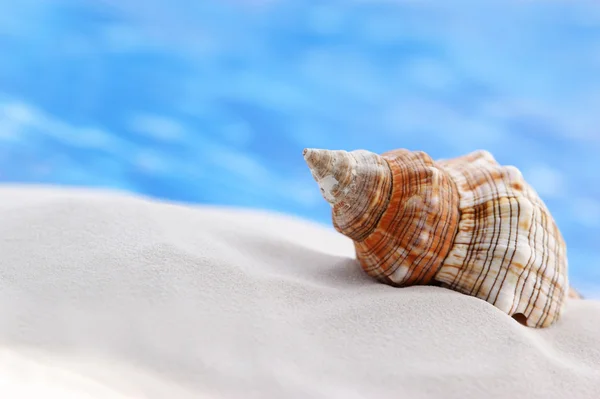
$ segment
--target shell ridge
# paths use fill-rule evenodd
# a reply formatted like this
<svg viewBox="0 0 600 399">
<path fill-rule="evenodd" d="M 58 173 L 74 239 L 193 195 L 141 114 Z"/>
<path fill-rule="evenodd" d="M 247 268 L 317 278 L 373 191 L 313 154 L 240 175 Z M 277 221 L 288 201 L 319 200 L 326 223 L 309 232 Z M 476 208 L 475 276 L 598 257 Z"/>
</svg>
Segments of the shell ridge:
<svg viewBox="0 0 600 399">
<path fill-rule="evenodd" d="M 479 296 L 482 287 L 488 274 L 494 263 L 494 257 L 499 241 L 500 236 L 502 232 L 502 217 L 501 199 L 496 199 L 491 201 L 492 203 L 492 215 L 493 219 L 498 221 L 498 225 L 495 223 L 492 224 L 492 234 L 490 240 L 490 244 L 495 238 L 495 243 L 489 245 L 486 251 L 485 259 L 482 263 L 482 267 L 469 293 L 470 295 Z M 493 192 L 499 192 L 496 182 L 491 177 L 488 170 L 482 167 L 481 172 L 488 187 L 493 188 Z M 489 206 L 489 202 L 485 202 L 486 213 Z M 484 228 L 482 234 L 484 238 L 486 232 Z M 502 266 L 502 262 L 499 267 L 499 270 Z M 491 259 L 489 259 L 490 255 L 491 250 Z"/>
<path fill-rule="evenodd" d="M 468 266 L 469 266 L 471 257 L 475 255 L 473 252 L 467 250 L 467 257 L 463 260 L 462 265 L 463 266 L 454 276 L 453 280 L 449 284 L 449 288 L 456 290 L 458 289 L 458 284 L 461 280 Z M 474 227 L 473 225 L 474 231 L 481 231 L 479 227 L 480 218 L 479 215 L 480 211 L 480 207 L 473 207 L 474 213 L 473 219 Z M 475 234 L 471 234 L 469 238 L 470 239 L 469 244 L 467 248 L 472 248 L 475 240 L 476 236 Z M 465 179 L 468 185 L 470 190 L 474 192 L 473 187 L 470 179 Z M 461 201 L 464 199 L 462 194 L 459 189 L 459 194 Z M 453 174 L 453 170 L 449 169 L 449 173 Z M 460 210 L 464 207 L 459 206 Z M 459 227 L 460 225 L 460 219 L 459 221 Z M 449 250 L 449 255 L 451 252 Z M 456 182 L 456 179 L 453 180 Z M 462 211 L 461 214 L 462 217 Z"/>
<path fill-rule="evenodd" d="M 362 257 L 370 257 L 377 253 L 380 248 L 379 247 L 385 245 L 385 237 L 381 237 L 383 238 L 373 246 L 362 252 Z M 378 262 L 374 263 L 369 267 L 363 267 L 367 273 L 372 273 L 376 271 L 392 254 L 391 252 L 387 252 L 385 257 Z M 406 210 L 404 207 L 397 207 L 392 218 L 392 223 L 399 223 L 403 220 Z M 400 192 L 407 192 L 405 185 L 409 181 L 404 174 L 404 168 L 399 168 L 401 175 L 400 181 L 402 186 Z M 390 167 L 390 171 L 392 172 L 392 177 L 391 179 L 393 187 L 396 179 L 392 168 L 385 156 L 383 157 Z M 388 230 L 396 231 L 396 225 L 392 224 Z M 390 204 L 392 201 L 391 192 L 390 194 Z"/>
<path fill-rule="evenodd" d="M 528 242 L 532 242 L 532 250 L 528 260 L 523 269 L 519 275 L 518 282 L 526 271 L 528 273 L 524 278 L 522 287 L 518 297 L 519 301 L 514 302 L 511 308 L 511 314 L 519 311 L 520 306 L 519 305 L 523 302 L 520 302 L 524 295 L 524 291 L 530 278 L 532 266 L 534 264 L 537 257 L 537 245 L 538 241 L 537 237 L 538 233 L 538 227 L 539 227 L 537 223 L 533 223 L 532 227 L 534 231 L 533 232 L 533 242 L 531 239 L 531 228 L 529 231 L 528 238 Z M 528 317 L 527 310 L 529 307 L 531 298 L 529 297 L 526 307 L 522 311 L 525 316 Z M 533 206 L 532 219 L 536 220 L 537 209 Z M 518 287 L 518 284 L 515 288 L 515 294 Z"/>
<path fill-rule="evenodd" d="M 384 269 L 386 275 L 392 274 L 399 269 L 412 254 L 412 249 L 408 247 L 406 253 L 404 257 L 395 262 L 386 270 Z M 414 242 L 418 235 L 422 232 L 427 220 L 425 218 L 421 218 L 420 222 L 415 229 L 414 227 L 408 242 L 410 243 Z M 412 264 L 418 264 L 417 259 L 421 259 L 425 255 L 425 251 L 424 251 L 413 260 Z M 412 281 L 413 279 L 414 270 L 411 270 L 408 279 Z M 411 212 L 409 213 L 413 214 L 416 212 Z M 392 255 L 392 251 L 388 254 Z M 388 257 L 386 260 L 390 259 Z"/>
<path fill-rule="evenodd" d="M 377 215 L 385 212 L 389 204 L 388 197 L 383 193 L 387 191 L 391 192 L 391 174 L 386 162 L 379 155 L 366 151 L 335 151 L 329 154 L 322 155 L 325 161 L 330 161 L 325 166 L 319 165 L 322 174 L 329 173 L 342 178 L 329 194 L 336 199 L 332 207 L 332 214 L 333 224 L 337 231 L 356 241 L 362 241 L 376 229 L 380 219 Z"/>
<path fill-rule="evenodd" d="M 391 195 L 393 188 L 393 183 L 391 171 L 388 164 L 382 159 L 378 159 L 377 162 L 373 161 L 377 165 L 377 169 L 371 172 L 369 177 L 378 183 L 376 187 L 377 190 L 387 190 L 389 194 L 382 197 L 372 198 L 371 201 L 365 201 L 364 208 L 357 212 L 357 215 L 362 221 L 367 215 L 368 219 L 365 223 L 365 227 L 361 235 L 357 236 L 356 239 L 361 241 L 370 235 L 377 227 L 382 217 L 376 216 L 379 214 L 384 215 L 389 205 L 389 195 Z M 374 203 L 378 205 L 375 208 L 375 216 L 374 218 L 368 209 L 373 206 Z M 383 178 L 379 179 L 377 173 L 382 167 L 385 171 L 383 174 Z M 351 156 L 359 163 L 358 154 L 350 152 Z M 368 187 L 360 187 L 361 190 L 368 192 Z M 360 155 L 364 157 L 367 155 L 362 153 Z"/>
<path fill-rule="evenodd" d="M 545 251 L 542 262 L 543 266 L 538 268 L 536 271 L 536 278 L 537 288 L 534 293 L 535 297 L 531 303 L 532 311 L 531 309 L 532 314 L 537 307 L 539 310 L 537 303 L 540 298 L 540 294 L 543 288 L 542 285 L 544 281 L 543 276 L 545 275 L 546 271 L 550 265 L 549 259 L 550 255 L 549 251 Z M 547 315 L 546 311 L 548 304 L 552 302 L 551 289 L 547 292 L 547 298 L 542 309 L 540 309 L 541 315 L 538 321 L 538 325 L 542 325 L 542 319 Z M 545 229 L 543 229 L 544 235 L 544 247 L 546 248 L 549 241 L 549 232 Z M 546 217 L 545 213 L 542 213 L 543 225 L 546 225 Z M 553 283 L 555 278 L 558 273 L 554 273 L 552 280 Z"/>
<path fill-rule="evenodd" d="M 365 257 L 369 257 L 374 255 L 377 251 L 379 246 L 385 244 L 384 236 L 382 239 L 369 249 L 363 251 L 362 254 Z M 400 180 L 402 185 L 401 192 L 405 192 L 405 185 L 407 180 L 404 176 L 404 171 L 401 167 L 400 171 L 402 175 L 402 179 Z M 399 206 L 394 214 L 392 220 L 396 221 L 403 218 L 398 217 L 400 212 L 405 210 L 402 208 L 401 210 Z M 367 273 L 375 271 L 379 266 L 379 264 L 375 263 L 370 267 L 364 268 Z M 394 186 L 395 178 L 394 173 L 389 162 L 387 162 L 392 172 L 392 186 Z M 383 258 L 379 263 L 384 263 Z M 390 203 L 392 202 L 392 198 L 390 196 Z"/>
<path fill-rule="evenodd" d="M 512 198 L 508 198 L 509 203 L 511 207 L 510 210 L 511 215 L 510 220 L 511 220 L 511 224 L 509 232 L 509 237 L 512 236 L 512 228 L 515 227 L 515 245 L 511 248 L 507 247 L 503 259 L 503 264 L 509 249 L 512 249 L 512 252 L 508 261 L 506 269 L 495 296 L 493 302 L 495 305 L 498 300 L 502 292 L 504 285 L 509 274 L 514 268 L 514 259 L 516 254 L 519 249 L 518 247 L 519 239 L 519 228 L 518 224 L 520 219 L 521 211 L 521 207 L 519 201 L 515 199 L 516 213 L 516 225 L 512 223 L 513 219 Z M 511 301 L 514 303 L 514 294 Z M 489 294 L 486 300 L 490 299 Z M 494 285 L 497 283 L 495 281 Z"/>
<path fill-rule="evenodd" d="M 452 238 L 452 242 L 454 243 L 458 234 L 459 228 L 459 223 L 461 219 L 462 221 L 463 213 L 460 205 L 459 206 L 456 207 L 457 213 L 457 220 L 456 227 L 453 233 Z M 439 272 L 445 264 L 452 251 L 450 248 L 445 255 L 442 260 L 439 267 L 434 276 L 434 281 L 442 286 L 444 284 L 436 279 L 436 277 Z M 450 184 L 450 188 L 452 192 L 456 191 L 456 195 L 459 199 L 459 205 L 460 203 L 461 195 L 454 180 L 451 178 L 449 180 Z M 450 173 L 447 172 L 450 177 Z"/>
<path fill-rule="evenodd" d="M 502 259 L 498 265 L 499 273 L 496 273 L 494 280 L 485 298 L 485 300 L 495 305 L 502 290 L 503 285 L 510 270 L 519 241 L 519 235 L 518 216 L 516 226 L 513 221 L 513 204 L 512 199 L 514 192 L 509 182 L 506 181 L 509 171 L 503 167 L 499 167 L 502 179 L 502 183 L 508 188 L 506 195 L 498 198 L 494 203 L 494 216 L 497 207 L 499 215 L 498 235 L 496 237 L 496 241 L 492 249 L 492 258 L 485 273 L 482 273 L 483 280 L 475 294 L 477 297 L 485 281 L 485 277 L 494 263 L 495 255 L 499 245 L 499 239 L 503 232 L 502 224 L 503 220 L 502 213 L 503 215 L 502 199 L 505 199 L 508 206 L 509 219 L 508 230 L 508 236 L 506 241 L 512 245 L 505 245 L 504 252 Z M 500 193 L 497 183 L 497 180 L 493 178 L 489 169 L 485 169 L 481 171 L 485 173 L 487 182 L 494 187 L 494 192 Z M 503 274 L 502 280 L 499 287 L 495 290 L 498 279 L 501 273 Z M 510 249 L 514 250 L 507 264 L 506 258 Z M 516 200 L 517 212 L 519 216 L 520 213 L 519 201 Z M 484 264 L 488 264 L 489 247 L 488 249 Z M 491 295 L 495 292 L 495 297 L 493 301 L 490 300 Z M 511 240 L 513 236 L 513 227 L 516 227 L 514 233 L 515 239 Z M 496 226 L 494 223 L 494 233 Z"/>
<path fill-rule="evenodd" d="M 517 250 L 517 246 L 515 243 L 514 247 L 507 244 L 502 258 L 501 265 L 507 264 L 505 268 L 500 267 L 504 272 L 499 286 L 495 292 L 495 296 L 491 303 L 495 304 L 497 302 L 507 277 L 512 267 L 515 254 Z M 520 206 L 517 200 L 515 205 L 513 205 L 511 198 L 507 198 L 509 206 L 510 219 L 509 226 L 509 232 L 508 241 L 513 235 L 513 226 L 515 230 L 514 234 L 515 238 L 514 242 L 519 243 L 519 233 L 518 222 L 520 214 Z M 492 292 L 498 281 L 499 274 L 497 274 L 491 289 L 486 298 L 486 301 L 490 301 L 490 299 Z M 513 218 L 513 206 L 516 206 L 517 220 L 517 225 L 514 227 Z M 510 249 L 513 250 L 506 264 L 506 258 Z"/>
<path fill-rule="evenodd" d="M 413 207 L 409 214 L 420 215 L 419 223 L 415 226 L 411 226 L 413 230 L 408 238 L 408 246 L 416 240 L 418 236 L 424 232 L 428 222 L 432 215 L 436 215 L 431 210 L 432 195 L 426 195 L 423 199 L 423 193 L 428 194 L 427 190 L 424 190 L 424 186 L 432 186 L 437 182 L 441 189 L 443 182 L 441 181 L 434 182 L 435 178 L 434 170 L 441 173 L 442 171 L 437 168 L 435 164 L 428 155 L 422 152 L 418 152 L 413 155 L 415 161 L 416 159 L 424 171 L 428 172 L 424 179 L 420 174 L 416 180 L 417 189 L 415 194 L 410 198 L 418 197 L 424 205 L 429 207 L 426 213 L 420 212 L 418 207 Z M 425 258 L 432 249 L 431 244 L 410 262 L 413 267 L 409 267 L 409 271 L 408 275 L 404 277 L 402 283 L 427 284 L 426 278 L 428 274 L 434 276 L 442 265 L 440 261 L 433 256 L 426 260 Z M 407 248 L 402 257 L 395 262 L 386 270 L 385 275 L 393 275 L 398 269 L 404 266 L 411 256 L 415 256 L 415 248 Z M 416 178 L 409 173 L 406 167 L 401 167 L 403 175 L 408 175 L 408 178 L 403 180 L 409 183 Z M 432 264 L 439 261 L 435 271 L 431 270 Z M 438 240 L 436 247 L 438 249 L 444 238 Z M 435 218 L 437 227 L 442 218 L 440 217 Z M 403 218 L 397 218 L 398 222 L 406 219 Z M 426 264 L 420 264 L 424 259 Z M 385 259 L 385 262 L 389 259 L 388 255 Z"/>
<path fill-rule="evenodd" d="M 385 198 L 385 203 L 380 207 L 379 211 L 375 216 L 372 225 L 376 228 L 379 224 L 389 205 L 394 187 L 394 183 L 393 178 L 390 177 L 390 182 L 389 186 L 388 191 Z M 362 242 L 371 232 L 364 234 L 356 239 L 357 242 Z M 386 159 L 384 163 L 391 176 L 392 176 L 392 171 L 389 164 Z"/>
<path fill-rule="evenodd" d="M 562 296 L 560 299 L 560 306 L 557 300 L 554 307 L 563 306 L 563 308 L 568 297 L 570 287 L 569 286 L 568 269 L 569 267 L 566 255 L 566 243 L 564 243 L 564 239 L 560 233 L 555 222 L 553 225 L 553 233 L 556 238 L 554 242 L 558 243 L 562 241 L 565 245 L 555 245 L 555 258 L 557 266 L 559 269 L 556 278 L 556 282 L 560 279 L 564 280 L 561 285 L 553 284 L 558 286 L 559 292 Z M 555 319 L 560 317 L 560 312 L 556 311 L 557 313 Z M 561 259 L 565 260 L 561 265 Z"/>
<path fill-rule="evenodd" d="M 428 270 L 434 265 L 432 265 L 436 259 L 432 257 L 421 269 L 417 277 L 417 281 L 421 281 Z M 446 255 L 442 259 L 437 268 L 433 274 L 435 276 L 444 263 L 445 260 L 450 252 L 451 251 L 447 251 Z M 441 249 L 440 247 L 443 242 L 443 238 L 436 241 L 436 245 L 434 251 L 435 254 Z M 454 183 L 451 178 L 448 179 L 450 189 L 451 199 L 454 192 Z M 448 223 L 445 223 L 442 229 L 442 236 L 446 237 L 448 228 L 450 227 Z M 441 217 L 436 218 L 435 227 L 433 230 L 434 232 L 438 230 L 439 226 L 442 221 Z M 448 237 L 449 241 L 453 243 L 458 227 L 458 223 L 456 228 L 452 234 L 452 238 Z M 440 170 L 436 164 L 433 168 L 437 168 L 440 173 L 444 173 L 444 170 Z M 427 255 L 424 251 L 420 257 L 421 260 Z M 455 211 L 459 212 L 459 207 L 457 206 Z M 440 181 L 439 183 L 441 189 L 442 189 Z M 459 214 L 458 220 L 460 220 L 460 216 Z"/>
<path fill-rule="evenodd" d="M 533 313 L 537 307 L 538 308 L 537 304 L 541 290 L 542 284 L 543 282 L 542 275 L 548 267 L 548 260 L 547 262 L 549 256 L 548 252 L 545 252 L 542 258 L 543 267 L 538 267 L 535 272 L 536 282 L 533 295 L 531 297 L 532 301 L 530 301 L 529 306 L 525 309 L 528 310 L 531 306 L 531 313 Z M 544 246 L 545 247 L 547 246 L 548 238 L 548 234 L 545 229 L 542 229 L 543 234 Z M 545 216 L 542 212 L 541 216 L 543 220 L 545 220 Z M 544 308 L 545 308 L 548 301 L 546 301 Z M 540 320 L 539 321 L 535 324 L 539 324 Z"/>
<path fill-rule="evenodd" d="M 554 294 L 557 287 L 557 280 L 560 274 L 556 272 L 553 274 L 548 294 L 548 298 L 546 301 L 543 311 L 544 316 L 540 321 L 540 325 L 544 325 L 550 314 L 550 311 L 555 302 L 554 298 Z M 548 251 L 547 256 L 546 267 L 549 267 L 550 251 Z M 558 260 L 560 258 L 554 257 L 554 259 Z M 548 235 L 551 235 L 551 232 L 548 232 Z M 544 214 L 545 219 L 547 219 L 546 215 Z M 558 263 L 556 266 L 559 267 Z"/>
<path fill-rule="evenodd" d="M 531 273 L 531 265 L 535 264 L 535 260 L 537 256 L 537 239 L 538 225 L 535 221 L 538 210 L 535 205 L 524 192 L 519 192 L 515 193 L 514 189 L 515 185 L 506 185 L 511 188 L 511 197 L 515 199 L 518 207 L 517 226 L 517 236 L 519 231 L 519 224 L 521 221 L 521 202 L 525 200 L 531 204 L 532 209 L 531 220 L 532 220 L 531 227 L 527 230 L 526 241 L 532 245 L 532 249 L 528 258 L 522 269 L 518 274 L 517 279 L 513 293 L 513 302 L 507 313 L 512 316 L 519 311 L 519 305 L 523 297 L 527 282 Z M 519 186 L 522 191 L 527 190 L 527 185 L 519 181 Z M 522 176 L 517 169 L 517 180 L 522 180 Z M 523 313 L 529 322 L 529 315 L 525 310 Z M 513 265 L 514 252 L 509 266 Z M 520 292 L 517 293 L 520 283 L 522 283 Z M 519 251 L 518 245 L 516 245 L 514 251 Z M 526 307 L 526 309 L 529 305 L 529 300 Z M 533 241 L 531 236 L 533 232 Z M 516 242 L 519 242 L 517 238 Z M 523 275 L 527 273 L 525 277 Z"/>
<path fill-rule="evenodd" d="M 402 259 L 395 262 L 385 271 L 385 275 L 391 275 L 401 267 L 409 257 L 412 253 L 412 248 L 407 248 L 406 255 Z M 419 234 L 423 231 L 427 221 L 427 217 L 421 217 L 418 224 L 413 230 L 408 241 L 408 245 L 414 242 Z M 421 179 L 417 179 L 416 183 L 417 187 L 416 194 L 409 199 L 416 197 L 424 204 L 427 204 L 426 199 L 424 200 L 421 194 L 422 192 L 422 183 Z M 419 207 L 412 204 L 411 209 L 409 213 L 413 215 L 418 214 Z M 410 269 L 408 279 L 410 281 L 414 281 L 413 277 L 414 269 Z M 413 260 L 412 264 L 418 264 L 416 261 L 418 257 Z M 391 273 L 388 272 L 391 270 Z"/>
<path fill-rule="evenodd" d="M 392 219 L 392 224 L 388 227 L 392 231 L 397 231 L 397 226 L 406 219 L 404 215 L 408 214 L 408 216 L 414 215 L 414 209 L 406 207 L 406 202 L 402 206 L 398 206 L 397 212 Z M 390 270 L 393 266 L 395 272 L 404 262 L 410 254 L 410 249 L 405 248 L 407 251 L 403 258 L 392 264 L 386 269 L 382 267 L 383 274 L 388 275 Z M 400 166 L 400 172 L 401 170 L 403 188 L 402 192 L 409 192 L 405 186 L 412 181 L 406 167 Z M 421 230 L 423 225 L 423 220 L 419 220 L 419 229 L 413 229 L 409 241 L 412 242 L 417 231 Z M 388 251 L 385 256 L 381 260 L 381 264 L 386 264 L 387 262 L 394 252 Z M 418 194 L 410 196 L 408 201 Z M 417 187 L 420 187 L 420 182 L 417 182 Z M 399 213 L 403 216 L 398 217 Z M 381 267 L 379 264 L 377 267 Z M 420 190 L 417 190 L 418 193 Z"/>
<path fill-rule="evenodd" d="M 353 218 L 345 221 L 345 225 L 350 226 L 356 225 L 359 220 L 363 218 L 366 212 L 369 207 L 370 202 L 366 200 L 361 202 L 360 201 L 361 208 L 356 210 L 354 213 Z M 372 227 L 377 225 L 374 223 L 365 223 L 365 225 L 360 229 L 353 231 L 352 236 L 352 240 L 360 240 L 364 236 L 368 236 Z M 351 152 L 347 152 L 348 156 L 351 157 L 355 164 L 361 164 L 355 153 Z M 352 184 L 356 190 L 357 187 L 359 189 L 363 187 L 358 187 L 356 176 L 351 176 Z M 370 176 L 365 176 L 366 181 Z"/>
</svg>

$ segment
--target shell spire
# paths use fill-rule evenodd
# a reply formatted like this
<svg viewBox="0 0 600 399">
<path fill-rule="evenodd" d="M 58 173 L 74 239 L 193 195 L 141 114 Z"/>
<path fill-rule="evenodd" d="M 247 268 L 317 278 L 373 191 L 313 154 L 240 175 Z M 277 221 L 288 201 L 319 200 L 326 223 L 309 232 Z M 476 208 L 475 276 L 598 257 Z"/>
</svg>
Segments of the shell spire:
<svg viewBox="0 0 600 399">
<path fill-rule="evenodd" d="M 304 157 L 314 178 L 319 185 L 322 194 L 332 207 L 332 217 L 335 228 L 341 233 L 355 240 L 359 241 L 372 232 L 386 207 L 391 193 L 391 171 L 386 161 L 374 153 L 360 150 L 351 152 L 340 150 L 304 149 Z M 369 196 L 363 195 L 366 191 L 374 194 Z"/>
<path fill-rule="evenodd" d="M 569 292 L 567 272 L 566 246 L 555 222 L 544 203 L 515 167 L 500 165 L 487 151 L 477 151 L 454 159 L 434 161 L 424 152 L 399 149 L 379 155 L 365 150 L 347 151 L 340 150 L 304 149 L 304 157 L 325 198 L 332 207 L 332 220 L 336 230 L 354 240 L 357 259 L 366 273 L 384 283 L 400 287 L 423 284 L 442 286 L 486 301 L 531 327 L 546 327 L 558 320 Z"/>
<path fill-rule="evenodd" d="M 305 149 L 303 154 L 313 176 L 318 183 L 324 198 L 333 206 L 347 196 L 355 185 L 353 181 L 353 175 L 356 175 L 356 162 L 348 152 L 339 150 L 335 151 L 319 149 Z"/>
</svg>

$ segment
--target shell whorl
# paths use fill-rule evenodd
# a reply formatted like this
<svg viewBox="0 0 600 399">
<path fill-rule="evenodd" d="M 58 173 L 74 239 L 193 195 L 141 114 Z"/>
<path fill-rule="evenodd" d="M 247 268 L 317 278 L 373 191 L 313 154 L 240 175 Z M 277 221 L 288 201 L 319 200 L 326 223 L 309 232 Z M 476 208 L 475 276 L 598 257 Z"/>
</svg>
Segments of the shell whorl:
<svg viewBox="0 0 600 399">
<path fill-rule="evenodd" d="M 484 299 L 511 316 L 522 315 L 526 318 L 525 325 L 533 327 L 548 327 L 558 320 L 563 311 L 564 304 L 569 294 L 568 267 L 566 244 L 549 210 L 534 189 L 527 183 L 519 170 L 512 166 L 501 166 L 488 151 L 477 151 L 451 160 L 441 160 L 437 163 L 451 175 L 460 193 L 461 220 L 452 250 L 436 278 L 443 286 Z"/>
<path fill-rule="evenodd" d="M 307 149 L 304 153 L 305 159 L 325 198 L 331 204 L 334 228 L 354 241 L 357 259 L 366 273 L 383 282 L 400 287 L 421 284 L 439 285 L 486 301 L 531 327 L 548 327 L 558 320 L 569 292 L 567 270 L 566 245 L 554 220 L 544 203 L 515 167 L 500 165 L 487 151 L 477 151 L 454 159 L 434 161 L 425 153 L 399 149 L 379 155 L 363 150 L 349 152 Z"/>
</svg>

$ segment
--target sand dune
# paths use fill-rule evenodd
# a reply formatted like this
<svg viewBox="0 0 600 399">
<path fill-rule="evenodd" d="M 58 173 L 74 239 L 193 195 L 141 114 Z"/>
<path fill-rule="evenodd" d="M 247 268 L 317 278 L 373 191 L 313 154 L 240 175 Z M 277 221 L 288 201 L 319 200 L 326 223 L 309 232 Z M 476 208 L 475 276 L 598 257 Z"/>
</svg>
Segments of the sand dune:
<svg viewBox="0 0 600 399">
<path fill-rule="evenodd" d="M 432 286 L 399 289 L 372 282 L 355 264 L 351 242 L 331 230 L 304 221 L 269 213 L 209 207 L 185 207 L 117 193 L 54 188 L 6 186 L 0 189 L 0 397 L 5 398 L 303 398 L 600 398 L 600 302 L 571 300 L 563 318 L 550 329 L 536 330 L 523 326 L 484 301 Z"/>
</svg>

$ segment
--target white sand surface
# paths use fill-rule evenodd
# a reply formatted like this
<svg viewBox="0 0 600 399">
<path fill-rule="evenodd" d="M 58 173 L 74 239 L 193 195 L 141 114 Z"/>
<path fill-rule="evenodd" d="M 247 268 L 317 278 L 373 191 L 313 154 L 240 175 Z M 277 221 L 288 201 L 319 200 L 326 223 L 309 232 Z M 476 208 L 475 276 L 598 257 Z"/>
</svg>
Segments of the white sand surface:
<svg viewBox="0 0 600 399">
<path fill-rule="evenodd" d="M 350 241 L 331 230 L 305 221 L 263 212 L 169 204 L 116 193 L 53 188 L 4 186 L 0 191 L 0 398 L 203 398 L 344 399 L 367 398 L 600 398 L 600 302 L 570 301 L 566 313 L 557 325 L 541 331 L 525 327 L 482 300 L 436 287 L 392 288 L 368 279 L 355 262 Z"/>
</svg>

